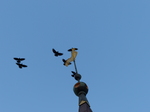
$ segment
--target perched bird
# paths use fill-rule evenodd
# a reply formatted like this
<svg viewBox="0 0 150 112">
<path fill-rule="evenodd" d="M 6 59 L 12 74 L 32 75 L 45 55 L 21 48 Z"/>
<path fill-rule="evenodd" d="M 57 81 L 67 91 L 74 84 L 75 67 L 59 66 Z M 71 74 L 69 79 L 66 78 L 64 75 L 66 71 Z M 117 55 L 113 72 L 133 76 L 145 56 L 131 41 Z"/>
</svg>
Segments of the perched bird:
<svg viewBox="0 0 150 112">
<path fill-rule="evenodd" d="M 78 48 L 77 48 L 72 48 L 67 51 L 78 50 Z"/>
<path fill-rule="evenodd" d="M 24 58 L 15 58 L 13 59 L 17 61 L 17 63 L 19 63 L 24 60 L 26 59 Z"/>
<path fill-rule="evenodd" d="M 60 56 L 64 54 L 62 53 L 60 53 L 54 49 L 52 49 L 53 52 L 55 56 Z"/>
<path fill-rule="evenodd" d="M 78 49 L 77 48 L 73 48 L 68 50 L 69 51 L 71 51 L 71 57 L 66 60 L 65 59 L 64 65 L 66 66 L 70 65 L 70 62 L 74 61 L 78 53 L 79 52 L 74 51 Z"/>
<path fill-rule="evenodd" d="M 73 74 L 70 76 L 74 77 L 76 73 L 77 72 L 71 71 Z"/>
<path fill-rule="evenodd" d="M 27 65 L 19 64 L 21 63 L 16 63 L 21 70 L 23 66 L 24 67 L 27 67 Z"/>
<path fill-rule="evenodd" d="M 66 62 L 66 60 L 64 59 L 61 60 L 65 63 L 64 64 L 62 64 L 66 66 L 67 64 L 67 66 L 71 64 L 70 62 Z"/>
</svg>

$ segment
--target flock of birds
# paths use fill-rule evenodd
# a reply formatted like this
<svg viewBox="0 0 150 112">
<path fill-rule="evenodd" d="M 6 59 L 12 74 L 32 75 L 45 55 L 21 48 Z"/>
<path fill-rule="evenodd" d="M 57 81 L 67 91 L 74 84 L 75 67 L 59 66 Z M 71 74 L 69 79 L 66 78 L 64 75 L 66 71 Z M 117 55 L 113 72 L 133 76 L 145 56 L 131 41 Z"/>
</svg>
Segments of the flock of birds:
<svg viewBox="0 0 150 112">
<path fill-rule="evenodd" d="M 58 56 L 62 56 L 64 54 L 57 51 L 54 49 L 52 49 L 53 52 L 56 57 Z M 75 55 L 77 55 L 77 52 L 74 51 L 79 49 L 77 48 L 71 48 L 73 49 L 69 49 L 68 51 L 73 53 L 72 54 L 73 56 L 75 52 L 76 54 Z M 68 65 L 66 64 L 70 65 L 72 63 L 69 63 L 74 60 L 71 60 L 70 62 L 68 61 L 67 63 L 67 60 L 63 59 L 62 60 L 64 63 L 64 65 Z M 76 57 L 77 56 L 75 56 L 75 57 Z"/>
<path fill-rule="evenodd" d="M 78 48 L 72 48 L 67 51 L 71 52 L 71 57 L 66 60 L 64 59 L 62 59 L 64 67 L 65 66 L 67 66 L 71 64 L 71 61 L 74 61 L 76 57 L 77 53 L 75 50 L 78 50 Z M 17 64 L 19 68 L 22 69 L 23 67 L 27 67 L 28 66 L 23 64 L 20 62 L 26 59 L 24 58 L 16 58 L 16 57 L 13 59 L 17 61 L 16 66 Z M 54 56 L 59 57 L 57 56 L 61 56 L 64 54 L 59 52 L 60 51 L 56 51 L 53 47 L 52 51 L 54 54 Z M 76 73 L 77 72 L 71 71 L 73 74 L 70 76 L 74 77 Z"/>
<path fill-rule="evenodd" d="M 23 67 L 27 67 L 28 66 L 20 63 L 22 61 L 26 59 L 24 58 L 15 58 L 13 59 L 17 61 L 16 65 L 17 64 L 20 69 Z"/>
</svg>

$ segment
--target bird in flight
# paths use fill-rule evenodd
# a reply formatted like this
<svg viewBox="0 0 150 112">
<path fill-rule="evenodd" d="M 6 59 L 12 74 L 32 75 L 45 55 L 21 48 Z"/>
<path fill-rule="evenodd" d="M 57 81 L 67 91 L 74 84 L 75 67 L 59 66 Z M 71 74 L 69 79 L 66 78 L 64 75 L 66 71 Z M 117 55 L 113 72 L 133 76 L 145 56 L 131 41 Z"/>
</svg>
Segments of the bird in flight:
<svg viewBox="0 0 150 112">
<path fill-rule="evenodd" d="M 65 63 L 64 64 L 62 64 L 66 66 L 67 64 L 67 66 L 71 64 L 72 63 L 68 62 L 64 59 L 61 60 Z"/>
<path fill-rule="evenodd" d="M 67 51 L 69 51 L 78 50 L 78 48 L 72 48 Z"/>
<path fill-rule="evenodd" d="M 24 58 L 15 58 L 13 59 L 17 61 L 17 63 L 19 63 L 24 60 L 26 59 Z"/>
<path fill-rule="evenodd" d="M 17 64 L 20 69 L 23 67 L 27 67 L 27 65 L 21 64 L 21 61 L 25 60 L 25 58 L 15 58 L 13 59 L 17 61 L 16 65 Z"/>
<path fill-rule="evenodd" d="M 21 70 L 23 66 L 24 67 L 26 67 L 28 66 L 23 64 L 17 63 L 16 63 Z"/>
<path fill-rule="evenodd" d="M 53 52 L 56 57 L 63 55 L 64 54 L 57 51 L 54 49 L 52 49 Z"/>
<path fill-rule="evenodd" d="M 73 74 L 70 76 L 74 77 L 76 73 L 77 72 L 71 71 Z"/>
</svg>

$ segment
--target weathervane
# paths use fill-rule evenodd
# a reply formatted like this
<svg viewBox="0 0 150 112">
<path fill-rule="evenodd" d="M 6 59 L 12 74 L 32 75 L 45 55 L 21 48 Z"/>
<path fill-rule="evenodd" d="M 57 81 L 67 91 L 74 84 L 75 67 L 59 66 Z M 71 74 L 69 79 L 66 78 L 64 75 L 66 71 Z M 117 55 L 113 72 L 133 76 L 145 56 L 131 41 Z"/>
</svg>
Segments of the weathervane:
<svg viewBox="0 0 150 112">
<path fill-rule="evenodd" d="M 74 71 L 70 71 L 74 74 L 70 75 L 76 79 L 74 80 L 78 80 L 76 81 L 80 82 L 81 76 L 82 75 L 78 74 L 77 68 L 75 60 L 78 53 L 76 50 L 78 50 L 78 48 L 72 48 L 67 51 L 71 52 L 71 57 L 66 60 L 65 59 L 61 60 L 63 61 L 65 66 L 66 66 L 70 65 L 72 61 L 73 61 L 75 69 L 75 73 Z"/>
<path fill-rule="evenodd" d="M 87 87 L 86 83 L 82 82 L 80 82 L 81 76 L 82 75 L 78 74 L 78 72 L 75 60 L 78 53 L 76 50 L 79 50 L 76 48 L 72 48 L 67 51 L 71 52 L 71 57 L 66 60 L 64 59 L 61 60 L 65 63 L 62 64 L 67 67 L 67 66 L 71 64 L 72 60 L 73 61 L 75 70 L 75 73 L 74 71 L 70 71 L 74 74 L 70 75 L 75 78 L 75 80 L 79 81 L 73 86 L 73 90 L 76 96 L 77 95 L 79 98 L 79 112 L 92 112 L 91 108 L 90 110 L 90 105 L 86 97 L 86 95 L 88 92 L 88 85 Z M 55 56 L 59 56 L 63 55 L 63 53 L 59 53 L 57 50 L 56 52 L 53 48 L 52 52 L 53 51 Z"/>
<path fill-rule="evenodd" d="M 78 72 L 75 60 L 78 53 L 76 50 L 78 50 L 78 48 L 72 48 L 67 51 L 71 52 L 71 57 L 66 60 L 64 59 L 61 60 L 65 63 L 62 64 L 67 67 L 72 64 L 71 63 L 73 60 L 75 71 L 76 72 L 72 71 L 70 71 L 74 74 L 70 75 L 76 79 L 74 80 L 78 80 L 76 81 L 80 82 L 81 76 L 82 75 L 78 74 Z M 53 48 L 52 50 L 54 54 L 54 56 L 59 57 L 57 56 L 61 56 L 64 54 L 57 51 Z"/>
</svg>

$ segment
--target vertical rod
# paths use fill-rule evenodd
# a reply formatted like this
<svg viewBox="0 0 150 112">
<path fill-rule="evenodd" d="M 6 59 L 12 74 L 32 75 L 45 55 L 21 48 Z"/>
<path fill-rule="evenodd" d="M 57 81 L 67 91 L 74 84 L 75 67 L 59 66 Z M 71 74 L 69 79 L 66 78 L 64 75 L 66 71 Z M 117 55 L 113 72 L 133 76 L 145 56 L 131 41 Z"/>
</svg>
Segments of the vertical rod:
<svg viewBox="0 0 150 112">
<path fill-rule="evenodd" d="M 77 69 L 76 64 L 74 59 L 73 63 L 74 61 L 74 65 L 76 73 L 78 74 L 78 73 Z"/>
</svg>

